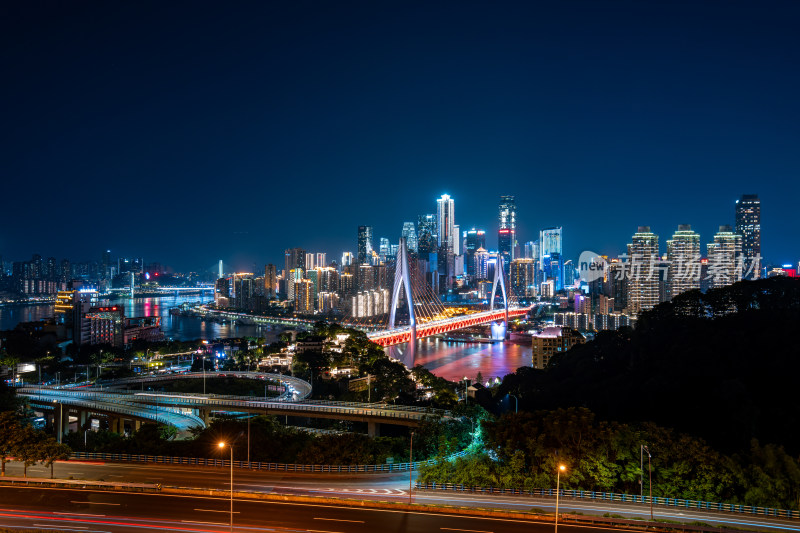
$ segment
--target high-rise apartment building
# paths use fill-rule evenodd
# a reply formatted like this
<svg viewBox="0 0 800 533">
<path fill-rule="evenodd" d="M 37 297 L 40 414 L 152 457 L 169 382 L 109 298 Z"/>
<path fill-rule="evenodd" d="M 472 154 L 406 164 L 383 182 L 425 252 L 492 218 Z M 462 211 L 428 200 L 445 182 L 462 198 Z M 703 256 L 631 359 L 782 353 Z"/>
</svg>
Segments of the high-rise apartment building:
<svg viewBox="0 0 800 533">
<path fill-rule="evenodd" d="M 758 279 L 760 275 L 761 260 L 760 262 L 761 247 L 760 200 L 756 194 L 744 194 L 736 203 L 736 233 L 742 236 L 742 250 L 745 272 L 749 272 L 746 279 Z"/>
<path fill-rule="evenodd" d="M 499 207 L 499 214 L 498 219 L 499 223 L 498 230 L 498 251 L 504 260 L 504 264 L 507 268 L 515 257 L 516 241 L 516 205 L 514 196 L 501 196 Z"/>
<path fill-rule="evenodd" d="M 535 275 L 534 269 L 535 265 L 534 259 L 523 258 L 519 258 L 512 261 L 510 268 L 510 281 L 511 289 L 515 295 L 521 298 L 530 298 L 536 296 Z"/>
<path fill-rule="evenodd" d="M 277 277 L 277 267 L 273 264 L 267 264 L 264 268 L 264 294 L 268 299 L 275 298 L 277 294 L 277 288 L 278 284 Z"/>
<path fill-rule="evenodd" d="M 283 274 L 285 279 L 289 279 L 289 275 L 292 270 L 298 269 L 305 270 L 305 258 L 306 254 L 304 249 L 300 248 L 285 249 L 285 266 Z M 287 282 L 287 293 L 293 292 L 292 288 Z"/>
<path fill-rule="evenodd" d="M 743 236 L 734 232 L 731 226 L 723 225 L 715 235 L 712 242 L 707 245 L 708 268 L 707 275 L 709 282 L 709 288 L 717 288 L 729 285 L 741 280 L 744 270 L 743 245 Z"/>
<path fill-rule="evenodd" d="M 692 230 L 690 225 L 678 225 L 678 229 L 674 234 L 671 239 L 667 240 L 667 253 L 668 267 L 667 274 L 668 300 L 684 292 L 700 288 L 701 267 L 700 242 L 700 235 Z"/>
<path fill-rule="evenodd" d="M 409 252 L 416 253 L 418 248 L 417 238 L 417 234 L 414 222 L 404 222 L 401 234 L 406 240 L 407 245 L 407 249 Z"/>
<path fill-rule="evenodd" d="M 306 253 L 305 255 L 304 268 L 306 271 L 313 270 L 316 266 L 316 255 L 313 253 Z"/>
<path fill-rule="evenodd" d="M 659 253 L 659 240 L 658 235 L 652 233 L 649 226 L 639 226 L 637 233 L 633 235 L 632 241 L 628 246 L 628 273 L 629 277 L 628 290 L 628 306 L 629 314 L 637 315 L 641 312 L 655 307 L 659 302 L 659 281 L 658 264 L 660 260 Z"/>
<path fill-rule="evenodd" d="M 342 256 L 342 261 L 341 265 L 342 267 L 349 266 L 353 264 L 353 253 L 351 252 L 344 252 Z"/>
<path fill-rule="evenodd" d="M 437 200 L 437 242 L 439 247 L 446 249 L 449 254 L 458 253 L 454 248 L 455 243 L 454 236 L 455 229 L 454 212 L 454 201 L 449 195 L 445 194 Z"/>
<path fill-rule="evenodd" d="M 326 253 L 322 252 L 324 253 L 316 253 L 316 267 L 318 268 L 327 267 L 326 254 Z"/>
<path fill-rule="evenodd" d="M 370 226 L 358 226 L 358 243 L 357 258 L 358 264 L 370 264 L 373 250 L 373 228 Z"/>
<path fill-rule="evenodd" d="M 309 314 L 314 312 L 315 301 L 313 291 L 313 285 L 311 281 L 306 279 L 301 279 L 294 282 L 294 309 L 296 313 L 300 313 Z"/>
</svg>

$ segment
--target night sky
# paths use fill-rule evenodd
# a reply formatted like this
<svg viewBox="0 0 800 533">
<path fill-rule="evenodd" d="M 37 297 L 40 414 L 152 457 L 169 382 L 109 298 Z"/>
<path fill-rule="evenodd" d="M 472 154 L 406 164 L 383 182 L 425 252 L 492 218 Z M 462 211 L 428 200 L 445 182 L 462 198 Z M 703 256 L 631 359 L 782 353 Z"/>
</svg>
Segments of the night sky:
<svg viewBox="0 0 800 533">
<path fill-rule="evenodd" d="M 455 198 L 457 224 L 486 228 L 495 247 L 499 195 L 517 195 L 520 242 L 535 239 L 543 226 L 564 225 L 565 254 L 575 260 L 583 249 L 620 254 L 638 225 L 650 225 L 661 237 L 661 248 L 680 223 L 690 223 L 708 243 L 719 225 L 734 223 L 734 201 L 743 193 L 758 193 L 762 201 L 762 254 L 780 263 L 800 260 L 797 220 L 800 172 L 800 1 L 560 1 L 542 2 L 80 2 L 4 2 L 0 8 L 1 122 L 0 164 L 2 169 L 0 253 L 5 260 L 26 260 L 32 253 L 98 261 L 103 249 L 191 270 L 209 267 L 219 258 L 238 268 L 282 260 L 284 248 L 298 246 L 339 259 L 343 250 L 355 251 L 358 224 L 374 225 L 376 235 L 397 239 L 403 222 L 435 211 L 435 198 L 446 192 Z"/>
</svg>

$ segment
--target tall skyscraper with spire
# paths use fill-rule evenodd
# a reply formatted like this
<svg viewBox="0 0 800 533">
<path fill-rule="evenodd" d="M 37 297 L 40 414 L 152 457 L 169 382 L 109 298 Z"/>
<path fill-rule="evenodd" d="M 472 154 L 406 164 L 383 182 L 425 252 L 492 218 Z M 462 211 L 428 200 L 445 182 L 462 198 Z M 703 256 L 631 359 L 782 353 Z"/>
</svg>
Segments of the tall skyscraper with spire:
<svg viewBox="0 0 800 533">
<path fill-rule="evenodd" d="M 742 236 L 742 252 L 745 264 L 745 271 L 751 269 L 753 273 L 747 276 L 748 279 L 758 279 L 760 276 L 760 266 L 761 245 L 760 238 L 761 234 L 760 213 L 760 200 L 757 194 L 744 194 L 740 199 L 736 201 L 736 233 Z"/>
<path fill-rule="evenodd" d="M 499 222 L 498 231 L 498 251 L 504 260 L 504 267 L 507 269 L 513 259 L 515 259 L 516 237 L 516 205 L 514 196 L 507 195 L 501 197 L 499 205 L 499 213 L 498 218 Z"/>
</svg>

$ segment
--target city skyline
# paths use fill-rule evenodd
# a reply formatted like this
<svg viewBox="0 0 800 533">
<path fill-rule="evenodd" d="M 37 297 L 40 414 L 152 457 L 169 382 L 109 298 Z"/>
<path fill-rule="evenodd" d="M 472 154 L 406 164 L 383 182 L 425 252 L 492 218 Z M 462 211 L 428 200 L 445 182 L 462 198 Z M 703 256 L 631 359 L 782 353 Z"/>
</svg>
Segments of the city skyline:
<svg viewBox="0 0 800 533">
<path fill-rule="evenodd" d="M 772 262 L 794 261 L 800 246 L 792 215 L 800 164 L 797 154 L 800 80 L 794 54 L 800 5 L 776 1 L 768 11 L 744 2 L 727 2 L 723 21 L 716 2 L 661 5 L 619 1 L 615 10 L 604 4 L 575 1 L 549 5 L 482 6 L 447 3 L 406 9 L 366 4 L 346 6 L 258 5 L 228 7 L 223 17 L 209 4 L 197 3 L 191 11 L 175 5 L 22 5 L 7 9 L 6 44 L 0 51 L 9 81 L 0 90 L 10 105 L 2 133 L 5 212 L 11 222 L 0 228 L 0 255 L 21 260 L 33 253 L 89 259 L 110 247 L 116 254 L 154 257 L 183 271 L 211 265 L 220 258 L 239 266 L 279 261 L 282 250 L 298 246 L 335 255 L 351 249 L 354 227 L 369 224 L 377 236 L 398 236 L 403 222 L 436 209 L 430 202 L 446 193 L 456 200 L 460 229 L 485 228 L 489 247 L 496 247 L 497 199 L 503 194 L 517 197 L 517 242 L 528 242 L 541 228 L 562 226 L 565 257 L 575 257 L 584 249 L 618 252 L 638 225 L 648 225 L 665 236 L 680 224 L 690 224 L 702 235 L 712 235 L 720 225 L 733 224 L 732 203 L 743 194 L 758 193 L 764 205 L 762 254 Z M 78 212 L 64 217 L 65 201 Z"/>
</svg>

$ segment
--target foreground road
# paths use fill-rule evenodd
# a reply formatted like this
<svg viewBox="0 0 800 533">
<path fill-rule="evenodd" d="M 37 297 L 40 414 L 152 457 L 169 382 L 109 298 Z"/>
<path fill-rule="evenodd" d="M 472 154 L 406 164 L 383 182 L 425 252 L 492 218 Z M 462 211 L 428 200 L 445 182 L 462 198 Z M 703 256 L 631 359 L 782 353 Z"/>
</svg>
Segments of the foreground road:
<svg viewBox="0 0 800 533">
<path fill-rule="evenodd" d="M 334 496 L 355 499 L 395 501 L 408 501 L 409 474 L 355 476 L 322 474 L 292 474 L 242 470 L 236 469 L 234 473 L 234 489 L 241 491 L 320 496 Z M 229 470 L 225 468 L 211 468 L 187 466 L 123 463 L 71 462 L 55 464 L 55 477 L 118 482 L 153 483 L 172 486 L 229 490 Z M 769 519 L 733 513 L 717 513 L 684 509 L 656 507 L 654 511 L 654 518 L 685 522 L 700 521 L 709 525 L 775 531 L 800 531 L 800 521 Z M 539 509 L 545 512 L 553 512 L 555 501 L 551 499 L 494 495 L 422 492 L 413 494 L 413 502 L 418 503 L 519 510 Z M 559 506 L 562 513 L 578 513 L 600 515 L 608 513 L 631 517 L 649 518 L 649 507 L 644 505 L 562 499 Z M 28 469 L 30 477 L 49 477 L 49 470 L 39 467 L 32 467 Z M 22 476 L 22 466 L 17 463 L 7 463 L 8 476 Z"/>
<path fill-rule="evenodd" d="M 0 527 L 17 528 L 23 527 L 59 531 L 80 531 L 88 533 L 112 532 L 155 531 L 217 532 L 229 531 L 229 500 L 224 498 L 190 497 L 135 493 L 115 493 L 75 490 L 1 487 L 0 492 Z M 375 532 L 426 533 L 470 532 L 475 533 L 545 533 L 553 530 L 553 523 L 469 517 L 415 512 L 372 510 L 331 506 L 234 500 L 234 532 L 260 531 L 328 533 L 371 533 Z M 558 528 L 565 533 L 585 532 L 587 528 L 563 525 Z M 622 531 L 614 528 L 593 527 L 594 531 Z"/>
</svg>

